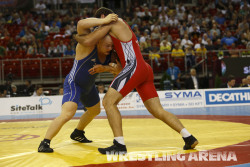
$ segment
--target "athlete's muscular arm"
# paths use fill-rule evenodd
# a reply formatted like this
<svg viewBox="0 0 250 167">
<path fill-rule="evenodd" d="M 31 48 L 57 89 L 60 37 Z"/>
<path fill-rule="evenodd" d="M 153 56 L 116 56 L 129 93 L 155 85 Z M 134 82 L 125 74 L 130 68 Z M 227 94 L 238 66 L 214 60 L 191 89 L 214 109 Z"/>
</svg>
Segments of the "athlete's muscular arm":
<svg viewBox="0 0 250 167">
<path fill-rule="evenodd" d="M 106 25 L 106 24 L 117 21 L 118 17 L 116 14 L 109 14 L 108 16 L 102 19 L 92 18 L 84 19 L 79 21 L 77 25 L 77 30 L 78 34 L 74 36 L 75 40 L 76 40 L 81 44 L 85 46 L 91 46 L 96 45 L 98 41 L 102 38 L 108 33 L 110 29 L 112 24 Z M 105 25 L 98 28 L 98 29 L 91 33 L 89 33 L 89 28 L 96 26 L 100 26 L 98 25 Z"/>
<path fill-rule="evenodd" d="M 94 31 L 94 32 L 87 34 L 82 35 L 76 34 L 74 37 L 75 40 L 82 45 L 87 46 L 93 46 L 97 44 L 99 40 L 103 38 L 110 30 L 111 26 L 110 25 L 107 25 L 103 26 Z"/>
<path fill-rule="evenodd" d="M 88 29 L 93 27 L 102 25 L 117 21 L 118 17 L 116 14 L 109 14 L 107 17 L 103 18 L 91 18 L 83 19 L 79 21 L 78 21 L 77 25 L 77 29 Z"/>
<path fill-rule="evenodd" d="M 119 61 L 117 60 L 116 59 L 116 63 L 109 63 L 109 65 L 102 65 L 98 64 L 94 66 L 94 67 L 89 70 L 89 73 L 92 75 L 97 74 L 95 73 L 109 72 L 115 75 L 115 76 L 119 74 L 121 72 L 122 68 L 122 67 Z"/>
</svg>

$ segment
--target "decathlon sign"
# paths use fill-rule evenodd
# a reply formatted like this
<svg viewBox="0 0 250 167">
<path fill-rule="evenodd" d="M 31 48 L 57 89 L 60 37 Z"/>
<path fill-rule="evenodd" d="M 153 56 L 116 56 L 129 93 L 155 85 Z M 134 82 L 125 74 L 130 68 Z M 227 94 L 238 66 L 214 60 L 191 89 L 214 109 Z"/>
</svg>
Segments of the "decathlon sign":
<svg viewBox="0 0 250 167">
<path fill-rule="evenodd" d="M 228 105 L 241 104 L 245 104 L 249 105 L 250 103 L 250 89 L 223 89 L 219 90 L 206 90 L 205 93 L 206 105 L 210 106 L 211 105 Z"/>
</svg>

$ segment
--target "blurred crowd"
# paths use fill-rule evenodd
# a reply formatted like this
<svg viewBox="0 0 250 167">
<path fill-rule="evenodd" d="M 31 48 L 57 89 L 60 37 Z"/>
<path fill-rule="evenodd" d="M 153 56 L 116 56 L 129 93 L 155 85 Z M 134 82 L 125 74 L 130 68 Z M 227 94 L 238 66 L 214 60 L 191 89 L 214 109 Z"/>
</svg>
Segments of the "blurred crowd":
<svg viewBox="0 0 250 167">
<path fill-rule="evenodd" d="M 114 9 L 131 27 L 138 39 L 141 50 L 145 56 L 144 58 L 153 60 L 156 65 L 160 67 L 163 60 L 165 60 L 164 53 L 170 53 L 171 58 L 181 57 L 185 57 L 190 68 L 195 65 L 196 57 L 202 56 L 208 52 L 216 50 L 217 57 L 239 57 L 240 55 L 250 55 L 250 31 L 249 27 L 250 19 L 250 4 L 249 0 L 200 0 L 194 5 L 186 5 L 184 1 L 179 1 L 175 4 L 173 1 L 159 0 L 152 1 L 152 4 L 148 4 L 143 1 L 135 0 L 123 10 Z M 27 58 L 56 57 L 75 56 L 75 51 L 76 41 L 72 38 L 72 34 L 76 33 L 76 26 L 78 21 L 85 18 L 92 17 L 98 8 L 98 4 L 84 4 L 76 5 L 68 1 L 56 8 L 51 4 L 41 0 L 37 2 L 32 10 L 24 12 L 20 10 L 4 8 L 0 10 L 0 59 Z M 179 90 L 179 86 L 176 81 L 175 85 Z"/>
<path fill-rule="evenodd" d="M 250 3 L 246 0 L 214 0 L 210 1 L 206 0 L 197 1 L 196 6 L 187 6 L 182 3 L 174 4 L 173 1 L 166 1 L 162 0 L 149 5 L 140 1 L 133 2 L 133 5 L 128 5 L 126 9 L 119 15 L 129 24 L 136 35 L 140 44 L 142 53 L 150 53 L 151 57 L 158 59 L 158 53 L 172 52 L 172 57 L 189 55 L 191 63 L 193 61 L 190 55 L 200 54 L 208 50 L 227 50 L 227 52 L 221 52 L 226 56 L 236 57 L 240 55 L 233 50 L 250 48 L 249 12 Z M 13 51 L 28 55 L 43 54 L 47 57 L 67 56 L 71 56 L 75 54 L 75 46 L 76 42 L 70 37 L 76 30 L 77 21 L 81 19 L 93 16 L 98 7 L 96 4 L 92 5 L 87 4 L 76 8 L 74 5 L 62 4 L 60 10 L 51 8 L 51 5 L 43 1 L 38 1 L 33 10 L 26 12 L 16 10 L 2 9 L 0 14 L 1 42 L 0 56 L 4 58 L 10 52 L 14 56 Z"/>
</svg>

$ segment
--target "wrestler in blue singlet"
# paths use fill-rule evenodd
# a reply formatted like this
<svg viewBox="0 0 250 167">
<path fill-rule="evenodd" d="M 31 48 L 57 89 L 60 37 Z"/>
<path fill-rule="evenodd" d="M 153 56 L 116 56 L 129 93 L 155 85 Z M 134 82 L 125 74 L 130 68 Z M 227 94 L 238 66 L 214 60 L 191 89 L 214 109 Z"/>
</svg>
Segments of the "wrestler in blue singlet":
<svg viewBox="0 0 250 167">
<path fill-rule="evenodd" d="M 98 58 L 97 46 L 95 48 L 88 56 L 83 59 L 79 60 L 74 60 L 74 64 L 70 72 L 66 77 L 64 83 L 64 93 L 62 103 L 62 105 L 66 102 L 70 101 L 74 102 L 78 104 L 79 100 L 80 100 L 82 104 L 86 107 L 91 107 L 97 104 L 100 100 L 98 92 L 95 85 L 95 79 L 97 75 L 98 74 L 90 75 L 88 71 L 96 64 L 108 65 L 111 61 L 111 54 L 107 55 L 106 59 L 104 63 L 101 63 Z"/>
</svg>

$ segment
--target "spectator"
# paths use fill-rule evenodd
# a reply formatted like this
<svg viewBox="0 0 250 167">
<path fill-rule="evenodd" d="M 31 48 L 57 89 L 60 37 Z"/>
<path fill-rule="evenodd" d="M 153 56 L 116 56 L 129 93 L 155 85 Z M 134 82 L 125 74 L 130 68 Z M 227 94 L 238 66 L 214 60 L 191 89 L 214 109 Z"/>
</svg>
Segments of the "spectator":
<svg viewBox="0 0 250 167">
<path fill-rule="evenodd" d="M 178 46 L 180 45 L 176 43 L 174 49 L 173 48 L 171 56 L 174 57 L 184 57 L 185 56 L 184 51 Z"/>
<path fill-rule="evenodd" d="M 63 40 L 60 40 L 59 46 L 58 44 L 57 46 L 57 50 L 59 54 L 64 56 L 64 54 L 67 49 L 66 45 L 64 45 Z"/>
<path fill-rule="evenodd" d="M 171 43 L 173 40 L 172 41 L 172 36 L 168 34 L 170 33 L 168 31 L 164 31 L 166 32 L 162 33 L 161 40 L 166 40 Z"/>
<path fill-rule="evenodd" d="M 141 19 L 136 15 L 138 14 L 134 13 L 134 16 L 132 20 L 132 25 L 140 25 L 141 23 Z"/>
<path fill-rule="evenodd" d="M 204 44 L 202 42 L 201 47 L 202 48 L 197 48 L 196 53 L 197 56 L 200 56 L 204 58 L 207 52 L 207 49 L 206 49 Z"/>
<path fill-rule="evenodd" d="M 31 44 L 30 44 L 27 51 L 27 55 L 36 55 L 37 51 L 37 46 L 35 42 Z"/>
<path fill-rule="evenodd" d="M 74 31 L 72 33 L 72 31 L 69 25 L 66 25 L 64 35 L 66 36 L 64 37 L 71 36 Z"/>
<path fill-rule="evenodd" d="M 152 45 L 152 50 L 149 51 L 149 57 L 153 60 L 155 60 L 155 63 L 158 65 L 156 66 L 160 66 L 161 65 L 159 61 L 160 57 L 159 51 L 160 53 L 160 48 L 158 46 L 156 41 L 153 41 L 153 45 L 152 43 L 153 47 Z"/>
<path fill-rule="evenodd" d="M 208 39 L 209 39 L 207 34 L 205 34 L 207 33 L 203 34 L 202 44 L 204 44 L 206 46 L 208 43 Z"/>
<path fill-rule="evenodd" d="M 151 33 L 151 39 L 153 40 L 158 39 L 156 40 L 160 40 L 161 36 L 161 35 L 158 28 L 155 27 Z"/>
<path fill-rule="evenodd" d="M 34 97 L 39 96 L 44 96 L 43 88 L 42 85 L 36 85 L 35 91 L 34 92 L 32 96 Z"/>
<path fill-rule="evenodd" d="M 162 40 L 164 41 L 161 41 L 160 46 L 160 52 L 162 53 L 166 52 L 170 52 L 171 50 L 171 43 L 166 40 Z"/>
<path fill-rule="evenodd" d="M 42 22 L 40 27 L 40 31 L 46 36 L 49 34 L 50 28 L 50 27 L 46 25 L 44 24 L 46 23 Z"/>
<path fill-rule="evenodd" d="M 164 12 L 166 11 L 161 11 L 159 15 L 159 20 L 161 24 L 166 24 L 164 23 L 162 22 L 167 22 L 168 20 L 168 15 Z M 151 28 L 151 30 L 152 30 L 152 29 Z"/>
<path fill-rule="evenodd" d="M 193 47 L 188 46 L 190 47 L 188 47 L 185 49 L 186 61 L 187 67 L 189 68 L 195 65 L 195 54 L 192 48 Z"/>
<path fill-rule="evenodd" d="M 60 31 L 59 27 L 56 25 L 56 22 L 53 22 L 51 28 L 50 26 L 50 31 L 48 32 L 53 33 L 59 33 Z"/>
<path fill-rule="evenodd" d="M 25 32 L 27 33 L 22 37 L 25 38 L 28 43 L 30 43 L 35 40 L 35 38 L 33 34 L 31 34 L 29 30 Z"/>
<path fill-rule="evenodd" d="M 208 39 L 208 45 L 205 46 L 208 51 L 216 50 L 215 45 L 214 47 L 213 43 L 211 39 Z"/>
<path fill-rule="evenodd" d="M 238 28 L 236 31 L 237 34 L 240 35 L 248 30 L 249 30 L 249 24 L 246 17 L 242 20 L 243 21 L 239 23 Z"/>
<path fill-rule="evenodd" d="M 170 65 L 166 72 L 169 77 L 170 77 L 173 84 L 175 88 L 180 89 L 181 89 L 180 80 L 181 73 L 179 67 L 175 66 L 173 61 L 169 63 L 171 64 Z"/>
<path fill-rule="evenodd" d="M 198 78 L 196 73 L 196 69 L 192 68 L 190 70 L 190 76 L 186 79 L 185 84 L 185 88 L 188 89 L 201 89 L 201 82 L 199 78 Z"/>
<path fill-rule="evenodd" d="M 17 47 L 14 41 L 13 37 L 12 36 L 8 42 L 7 47 L 8 52 L 9 51 L 16 51 Z"/>
<path fill-rule="evenodd" d="M 174 16 L 175 15 L 171 15 L 169 19 L 168 18 L 168 22 L 171 28 L 172 27 L 178 27 L 176 26 L 180 23 L 179 22 Z"/>
<path fill-rule="evenodd" d="M 105 85 L 101 82 L 97 85 L 97 89 L 99 93 L 106 93 L 108 91 L 105 89 Z"/>
<path fill-rule="evenodd" d="M 47 52 L 47 51 L 42 42 L 38 40 L 37 51 L 38 54 L 43 54 L 45 56 Z"/>
<path fill-rule="evenodd" d="M 197 27 L 194 27 L 194 30 L 191 34 L 190 32 L 191 40 L 193 40 L 198 39 L 200 36 L 200 32 Z"/>
<path fill-rule="evenodd" d="M 188 39 L 188 35 L 186 35 L 188 34 L 184 35 L 184 39 L 182 39 L 181 43 L 181 47 L 185 48 L 184 49 L 188 47 L 188 46 L 192 47 L 193 46 L 193 42 Z"/>
<path fill-rule="evenodd" d="M 243 78 L 242 81 L 241 85 L 239 86 L 242 87 L 248 87 L 248 82 L 247 78 Z"/>
<path fill-rule="evenodd" d="M 64 56 L 71 56 L 71 57 L 75 55 L 75 51 L 72 49 L 70 45 L 68 45 L 66 51 L 64 52 Z"/>
<path fill-rule="evenodd" d="M 227 79 L 227 83 L 223 84 L 222 84 L 221 88 L 234 88 L 235 86 L 235 81 L 236 81 L 234 76 L 233 75 L 229 75 Z"/>
<path fill-rule="evenodd" d="M 52 41 L 51 40 L 50 45 L 48 49 L 48 53 L 49 57 L 56 57 L 58 53 L 57 47 L 56 47 L 54 42 Z"/>
<path fill-rule="evenodd" d="M 188 31 L 188 28 L 185 21 L 180 25 L 179 24 L 180 36 L 183 37 L 184 37 L 185 32 Z"/>
<path fill-rule="evenodd" d="M 150 17 L 149 22 L 150 26 L 151 25 L 156 22 L 159 22 L 159 19 L 157 15 L 158 13 L 156 11 L 152 11 L 152 17 Z M 132 18 L 132 17 L 131 16 L 131 18 Z"/>
<path fill-rule="evenodd" d="M 146 41 L 147 42 L 141 43 L 141 46 L 142 52 L 147 53 L 148 53 L 152 50 L 151 39 L 149 38 L 147 38 Z"/>
<path fill-rule="evenodd" d="M 248 41 L 247 34 L 246 33 L 242 33 L 240 36 L 238 44 L 241 45 L 242 45 L 246 46 L 249 40 Z"/>
<path fill-rule="evenodd" d="M 232 32 L 233 31 L 237 30 L 237 28 L 238 28 L 236 23 L 235 20 L 230 20 L 228 26 L 227 24 L 227 28 L 226 29 Z"/>
<path fill-rule="evenodd" d="M 58 95 L 63 95 L 64 94 L 63 91 L 64 93 L 63 87 L 64 86 L 60 86 L 58 91 Z"/>
<path fill-rule="evenodd" d="M 220 30 L 218 29 L 216 24 L 213 24 L 213 26 L 211 30 L 210 31 L 210 36 L 213 37 L 214 36 L 214 32 L 216 32 L 219 37 L 220 35 Z"/>
<path fill-rule="evenodd" d="M 145 32 L 143 31 L 148 30 L 149 32 L 150 28 L 150 25 L 148 23 L 148 21 L 147 23 L 144 19 L 142 22 L 142 26 L 141 24 L 139 30 L 141 32 Z"/>
<path fill-rule="evenodd" d="M 13 85 L 12 83 L 11 88 L 12 90 L 11 97 L 19 97 L 20 95 L 17 89 L 16 85 Z"/>
<path fill-rule="evenodd" d="M 146 39 L 150 36 L 148 35 L 149 31 L 149 30 L 146 29 L 146 31 L 145 29 L 142 35 L 141 34 L 140 41 L 138 42 L 142 43 L 146 42 Z"/>
<path fill-rule="evenodd" d="M 149 22 L 149 21 L 152 16 L 151 12 L 149 11 L 148 7 L 144 7 L 144 10 L 142 20 L 147 21 L 145 22 Z"/>
<path fill-rule="evenodd" d="M 28 30 L 28 27 L 26 26 L 24 26 L 23 29 L 22 29 L 17 37 L 20 38 L 21 38 L 25 35 Z"/>
<path fill-rule="evenodd" d="M 31 82 L 31 80 L 26 80 L 25 82 L 25 86 L 23 90 L 24 91 L 22 91 L 24 96 L 31 96 L 34 92 L 34 87 Z"/>
<path fill-rule="evenodd" d="M 232 36 L 231 32 L 229 31 L 227 31 L 226 36 L 221 39 L 221 44 L 225 44 L 224 43 L 228 46 L 230 46 L 234 43 L 237 42 L 238 39 Z"/>
<path fill-rule="evenodd" d="M 35 8 L 36 12 L 38 15 L 43 14 L 44 16 L 46 8 L 45 2 L 44 4 L 42 0 L 40 0 L 40 2 L 36 4 Z"/>
<path fill-rule="evenodd" d="M 215 20 L 218 24 L 223 25 L 224 24 L 226 20 L 222 13 L 221 12 L 218 14 L 219 15 L 215 17 Z"/>
<path fill-rule="evenodd" d="M 198 38 L 198 42 L 195 44 L 194 49 L 197 50 L 199 48 L 201 48 L 202 38 Z"/>
<path fill-rule="evenodd" d="M 38 40 L 44 41 L 46 37 L 45 33 L 42 32 L 41 29 L 38 29 L 38 30 L 35 35 L 35 39 Z"/>
<path fill-rule="evenodd" d="M 248 87 L 250 87 L 250 75 L 249 75 L 245 78 L 247 79 Z"/>
</svg>

